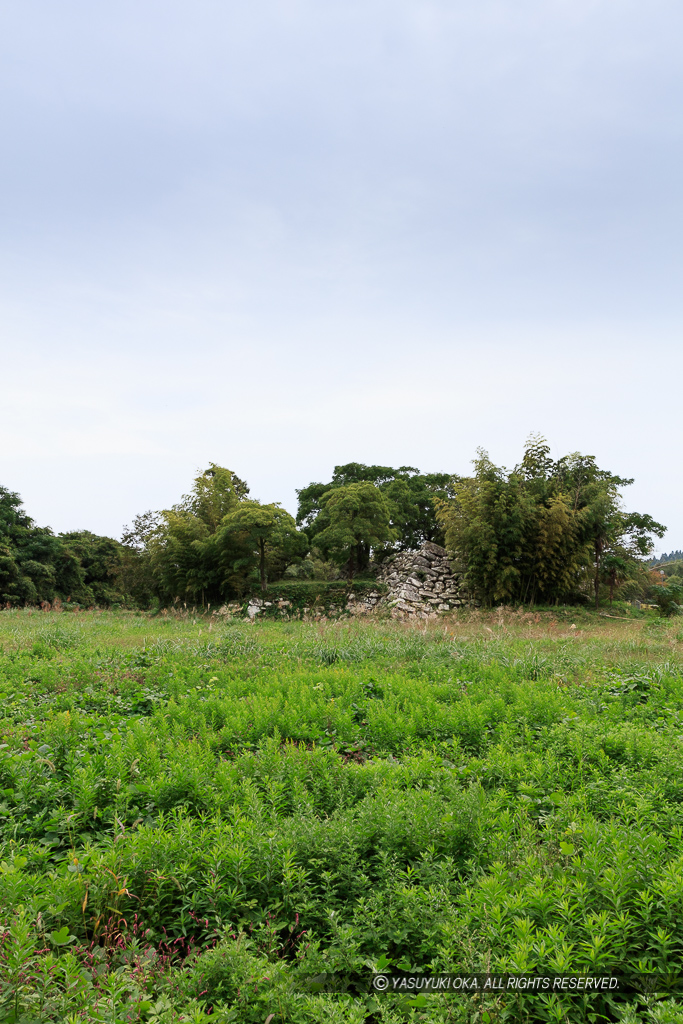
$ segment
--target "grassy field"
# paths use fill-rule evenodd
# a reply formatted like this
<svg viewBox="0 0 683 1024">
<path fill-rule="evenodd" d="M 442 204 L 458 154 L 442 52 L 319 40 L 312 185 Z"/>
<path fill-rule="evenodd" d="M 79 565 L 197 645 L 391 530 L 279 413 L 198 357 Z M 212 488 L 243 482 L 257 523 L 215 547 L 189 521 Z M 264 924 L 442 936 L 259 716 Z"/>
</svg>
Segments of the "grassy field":
<svg viewBox="0 0 683 1024">
<path fill-rule="evenodd" d="M 303 979 L 326 972 L 365 978 L 379 963 L 423 971 L 678 972 L 683 948 L 683 622 L 646 618 L 630 621 L 561 609 L 535 613 L 470 613 L 421 627 L 390 623 L 213 623 L 207 618 L 105 613 L 0 612 L 0 1021 L 322 1022 L 621 1021 L 683 1022 L 683 1001 L 547 994 L 399 996 L 311 994 Z"/>
</svg>

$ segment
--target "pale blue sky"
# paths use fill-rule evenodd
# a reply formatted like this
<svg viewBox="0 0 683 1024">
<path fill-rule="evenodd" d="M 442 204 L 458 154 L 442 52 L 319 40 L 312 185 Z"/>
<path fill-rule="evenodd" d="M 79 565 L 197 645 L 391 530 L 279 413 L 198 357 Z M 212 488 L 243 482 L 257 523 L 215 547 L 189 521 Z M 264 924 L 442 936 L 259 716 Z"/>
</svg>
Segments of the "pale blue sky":
<svg viewBox="0 0 683 1024">
<path fill-rule="evenodd" d="M 557 455 L 580 449 L 636 483 L 627 493 L 629 505 L 670 525 L 660 549 L 683 547 L 680 390 L 683 366 L 681 282 L 683 228 L 681 5 L 667 0 L 520 0 L 516 2 L 388 0 L 251 0 L 134 0 L 93 4 L 91 0 L 0 2 L 0 332 L 2 388 L 0 482 L 21 493 L 31 515 L 58 530 L 85 528 L 117 535 L 136 512 L 172 504 L 210 460 L 246 476 L 254 496 L 295 508 L 294 488 L 328 478 L 335 463 L 354 460 L 466 473 L 478 444 L 504 465 L 517 461 L 528 432 L 543 431 Z"/>
</svg>

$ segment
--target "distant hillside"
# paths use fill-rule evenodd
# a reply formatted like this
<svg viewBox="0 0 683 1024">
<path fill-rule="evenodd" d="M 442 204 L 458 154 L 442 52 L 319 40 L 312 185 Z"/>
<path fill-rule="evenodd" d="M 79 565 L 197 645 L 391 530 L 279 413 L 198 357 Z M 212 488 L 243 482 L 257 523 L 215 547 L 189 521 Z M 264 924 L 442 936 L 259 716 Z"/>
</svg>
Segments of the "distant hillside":
<svg viewBox="0 0 683 1024">
<path fill-rule="evenodd" d="M 683 560 L 683 551 L 677 550 L 670 553 L 665 553 L 649 562 L 650 566 L 655 566 L 669 562 Z"/>
</svg>

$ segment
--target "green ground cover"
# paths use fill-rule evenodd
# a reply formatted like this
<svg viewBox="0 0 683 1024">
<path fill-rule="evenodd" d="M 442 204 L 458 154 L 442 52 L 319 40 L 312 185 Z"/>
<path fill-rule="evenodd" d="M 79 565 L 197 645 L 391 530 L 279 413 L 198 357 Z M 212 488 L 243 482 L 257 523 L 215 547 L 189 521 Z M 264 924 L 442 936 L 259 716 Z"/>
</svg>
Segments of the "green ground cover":
<svg viewBox="0 0 683 1024">
<path fill-rule="evenodd" d="M 683 1002 L 542 994 L 424 997 L 319 995 L 306 991 L 303 978 L 331 971 L 357 977 L 388 961 L 408 970 L 576 972 L 679 971 L 683 946 L 683 631 L 680 621 L 605 619 L 574 610 L 529 614 L 467 613 L 424 628 L 387 623 L 213 623 L 207 618 L 125 614 L 0 612 L 0 1021 L 33 1021 L 362 1022 L 683 1021 Z"/>
</svg>

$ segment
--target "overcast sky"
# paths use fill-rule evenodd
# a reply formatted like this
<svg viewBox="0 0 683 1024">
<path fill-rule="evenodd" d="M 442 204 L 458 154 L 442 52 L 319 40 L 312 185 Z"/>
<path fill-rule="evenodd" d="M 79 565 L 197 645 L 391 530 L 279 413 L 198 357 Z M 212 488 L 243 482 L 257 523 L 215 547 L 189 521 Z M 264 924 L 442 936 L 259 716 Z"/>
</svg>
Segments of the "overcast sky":
<svg viewBox="0 0 683 1024">
<path fill-rule="evenodd" d="M 658 550 L 683 547 L 682 415 L 683 63 L 680 56 L 683 6 L 669 0 L 514 0 L 121 0 L 104 4 L 86 0 L 0 0 L 0 267 L 1 483 L 23 496 L 29 515 L 58 531 L 82 528 L 117 536 L 136 513 L 173 504 L 211 460 L 247 478 L 253 496 L 296 508 L 295 488 L 330 477 L 334 465 L 352 460 L 466 474 L 478 445 L 504 466 L 518 462 L 526 435 L 540 430 L 558 456 L 577 449 L 636 482 L 626 493 L 629 507 L 652 514 L 670 527 Z"/>
</svg>

